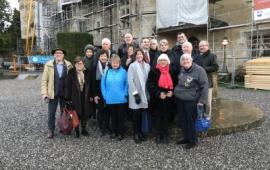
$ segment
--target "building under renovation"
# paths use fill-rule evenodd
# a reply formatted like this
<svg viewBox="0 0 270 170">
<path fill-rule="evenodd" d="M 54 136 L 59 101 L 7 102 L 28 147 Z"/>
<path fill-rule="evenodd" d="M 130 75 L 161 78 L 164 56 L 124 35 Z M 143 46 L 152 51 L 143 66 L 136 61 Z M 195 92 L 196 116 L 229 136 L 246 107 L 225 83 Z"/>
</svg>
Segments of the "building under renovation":
<svg viewBox="0 0 270 170">
<path fill-rule="evenodd" d="M 126 32 L 130 32 L 134 35 L 135 39 L 141 39 L 141 37 L 152 37 L 156 35 L 155 25 L 156 9 L 155 0 L 142 1 L 132 0 L 83 0 L 79 1 L 65 0 L 61 2 L 61 12 L 56 15 L 52 17 L 51 32 L 54 36 L 58 32 L 66 32 L 64 31 L 75 32 L 79 31 L 82 32 L 88 32 L 93 35 L 94 39 L 94 45 L 100 46 L 102 38 L 107 37 L 111 39 L 113 48 L 116 48 L 122 41 L 123 36 Z"/>
<path fill-rule="evenodd" d="M 157 0 L 149 0 L 145 1 L 137 0 L 45 0 L 42 1 L 34 1 L 40 5 L 36 11 L 35 22 L 37 23 L 35 27 L 36 44 L 35 49 L 42 49 L 48 52 L 57 45 L 56 34 L 59 32 L 88 32 L 94 36 L 94 46 L 101 46 L 101 39 L 107 37 L 111 39 L 112 43 L 112 48 L 116 49 L 122 43 L 124 34 L 128 32 L 132 33 L 136 41 L 140 41 L 142 37 L 154 37 L 158 39 L 165 38 L 169 40 L 171 48 L 175 44 L 177 32 L 184 32 L 196 49 L 199 41 L 206 38 L 210 43 L 210 47 L 218 56 L 221 64 L 228 59 L 228 66 L 232 64 L 232 58 L 236 59 L 236 64 L 245 62 L 247 60 L 256 57 L 269 55 L 270 26 L 268 18 L 260 18 L 261 14 L 258 14 L 257 6 L 260 0 L 237 0 L 192 0 L 188 1 L 182 0 L 169 1 Z M 227 45 L 221 45 L 224 38 L 229 41 Z M 20 0 L 20 5 L 24 1 L 30 0 Z M 223 59 L 226 51 L 227 58 Z M 43 17 L 36 17 L 41 15 Z"/>
</svg>

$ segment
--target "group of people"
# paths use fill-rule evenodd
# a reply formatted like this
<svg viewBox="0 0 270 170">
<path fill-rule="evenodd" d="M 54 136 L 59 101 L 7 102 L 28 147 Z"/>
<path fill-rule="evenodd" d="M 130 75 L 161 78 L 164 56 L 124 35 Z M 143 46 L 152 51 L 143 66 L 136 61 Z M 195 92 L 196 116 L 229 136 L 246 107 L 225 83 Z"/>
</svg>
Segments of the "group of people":
<svg viewBox="0 0 270 170">
<path fill-rule="evenodd" d="M 197 115 L 197 105 L 203 105 L 209 118 L 211 117 L 212 84 L 212 73 L 217 72 L 219 68 L 217 62 L 216 55 L 210 52 L 208 41 L 200 41 L 198 51 L 194 50 L 191 43 L 187 41 L 187 36 L 183 33 L 177 33 L 177 44 L 170 50 L 166 39 L 162 39 L 158 42 L 154 39 L 142 38 L 140 45 L 134 42 L 132 34 L 126 32 L 125 37 L 125 42 L 119 47 L 117 52 L 111 49 L 111 41 L 107 38 L 102 39 L 102 49 L 97 51 L 92 45 L 86 45 L 84 53 L 85 57 L 75 57 L 73 65 L 68 61 L 63 58 L 66 53 L 64 49 L 58 48 L 52 51 L 55 59 L 45 64 L 41 85 L 41 89 L 42 98 L 48 101 L 48 138 L 54 138 L 55 122 L 55 114 L 59 102 L 61 113 L 65 105 L 65 101 L 71 101 L 80 119 L 81 129 L 77 126 L 75 129 L 76 138 L 81 134 L 87 136 L 87 120 L 92 116 L 96 116 L 100 130 L 102 135 L 109 134 L 111 139 L 121 140 L 125 137 L 126 129 L 125 122 L 127 116 L 130 116 L 133 124 L 133 137 L 136 144 L 146 140 L 145 134 L 142 130 L 142 121 L 143 114 L 147 114 L 153 123 L 152 123 L 157 143 L 167 143 L 169 138 L 169 127 L 177 115 L 178 125 L 183 131 L 183 139 L 177 141 L 177 144 L 185 144 L 187 149 L 193 148 L 198 142 L 196 135 L 195 122 Z"/>
</svg>

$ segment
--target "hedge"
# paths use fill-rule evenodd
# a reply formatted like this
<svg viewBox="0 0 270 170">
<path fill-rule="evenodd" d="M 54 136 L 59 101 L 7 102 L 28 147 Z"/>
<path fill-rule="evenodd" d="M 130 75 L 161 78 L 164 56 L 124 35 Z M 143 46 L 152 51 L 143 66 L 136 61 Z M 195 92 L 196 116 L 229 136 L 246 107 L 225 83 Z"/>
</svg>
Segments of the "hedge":
<svg viewBox="0 0 270 170">
<path fill-rule="evenodd" d="M 63 32 L 57 34 L 57 42 L 58 46 L 57 47 L 63 48 L 67 53 L 65 56 L 66 59 L 72 62 L 73 62 L 73 59 L 77 56 L 84 56 L 84 47 L 88 44 L 93 44 L 93 37 L 91 34 L 83 32 Z"/>
</svg>

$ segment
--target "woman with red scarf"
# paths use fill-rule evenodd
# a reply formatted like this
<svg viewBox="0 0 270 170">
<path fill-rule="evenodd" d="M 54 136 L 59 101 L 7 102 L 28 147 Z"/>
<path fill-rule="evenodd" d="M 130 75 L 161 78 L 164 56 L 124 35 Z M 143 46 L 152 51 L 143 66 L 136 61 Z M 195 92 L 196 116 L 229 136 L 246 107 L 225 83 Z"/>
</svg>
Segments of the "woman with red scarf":
<svg viewBox="0 0 270 170">
<path fill-rule="evenodd" d="M 147 86 L 150 94 L 151 100 L 155 100 L 156 105 L 154 110 L 156 121 L 155 123 L 157 132 L 156 141 L 156 143 L 168 143 L 168 136 L 169 120 L 173 110 L 173 102 L 174 104 L 173 93 L 174 84 L 172 78 L 174 77 L 173 74 L 172 70 L 170 66 L 170 60 L 167 54 L 161 54 L 158 58 L 156 67 L 152 69 L 149 73 L 147 82 Z"/>
</svg>

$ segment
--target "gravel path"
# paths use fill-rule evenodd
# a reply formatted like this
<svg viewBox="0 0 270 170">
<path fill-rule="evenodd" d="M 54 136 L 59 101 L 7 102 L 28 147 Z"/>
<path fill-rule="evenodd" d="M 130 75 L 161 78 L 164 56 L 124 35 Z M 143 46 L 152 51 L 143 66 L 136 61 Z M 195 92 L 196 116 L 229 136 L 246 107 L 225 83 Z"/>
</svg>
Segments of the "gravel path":
<svg viewBox="0 0 270 170">
<path fill-rule="evenodd" d="M 167 145 L 156 145 L 153 140 L 148 141 L 138 145 L 134 143 L 131 137 L 125 138 L 122 142 L 115 141 L 111 141 L 108 136 L 100 137 L 98 131 L 90 130 L 91 135 L 88 137 L 82 137 L 78 140 L 71 136 L 65 136 L 58 133 L 56 137 L 52 140 L 46 139 L 47 129 L 46 123 L 47 115 L 47 105 L 41 100 L 40 93 L 40 79 L 20 81 L 14 80 L 0 80 L 0 89 L 1 89 L 0 102 L 0 169 L 107 169 L 216 169 L 270 169 L 270 98 L 270 92 L 239 89 L 220 89 L 220 95 L 226 98 L 243 101 L 257 106 L 265 112 L 266 118 L 261 127 L 245 132 L 224 136 L 209 137 L 201 141 L 197 147 L 191 150 L 186 150 L 181 146 L 175 145 L 174 141 Z"/>
</svg>

